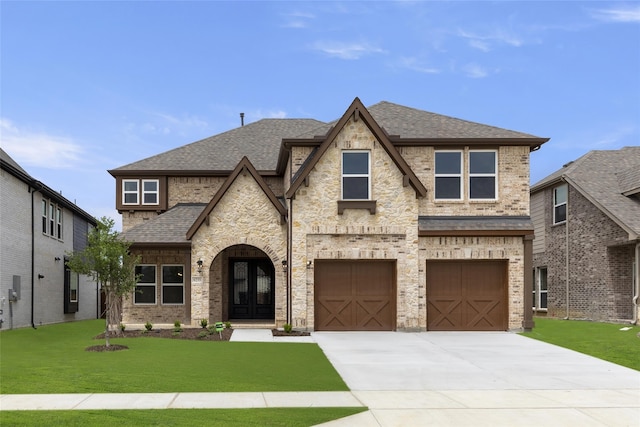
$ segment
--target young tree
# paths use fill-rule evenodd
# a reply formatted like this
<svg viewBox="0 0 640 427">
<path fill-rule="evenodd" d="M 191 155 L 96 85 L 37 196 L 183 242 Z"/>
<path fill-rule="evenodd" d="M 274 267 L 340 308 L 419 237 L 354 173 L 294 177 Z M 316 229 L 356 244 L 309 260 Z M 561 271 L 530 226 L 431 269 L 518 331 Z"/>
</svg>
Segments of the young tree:
<svg viewBox="0 0 640 427">
<path fill-rule="evenodd" d="M 105 346 L 110 347 L 109 336 L 110 325 L 118 325 L 120 321 L 121 300 L 124 295 L 133 291 L 137 283 L 137 279 L 134 273 L 134 266 L 139 263 L 139 257 L 131 255 L 129 251 L 130 243 L 121 239 L 119 233 L 113 230 L 114 220 L 107 217 L 103 217 L 97 221 L 97 226 L 88 233 L 88 244 L 83 250 L 70 253 L 67 264 L 71 270 L 78 273 L 92 276 L 100 285 L 106 296 L 106 310 Z"/>
</svg>

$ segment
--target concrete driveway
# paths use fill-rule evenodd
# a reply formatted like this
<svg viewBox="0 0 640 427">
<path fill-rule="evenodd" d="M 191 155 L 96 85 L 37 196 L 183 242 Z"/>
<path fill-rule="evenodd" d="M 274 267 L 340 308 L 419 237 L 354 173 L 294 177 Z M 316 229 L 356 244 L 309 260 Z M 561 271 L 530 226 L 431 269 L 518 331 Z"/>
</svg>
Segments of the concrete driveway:
<svg viewBox="0 0 640 427">
<path fill-rule="evenodd" d="M 427 425 L 450 426 L 573 426 L 640 426 L 640 372 L 555 346 L 510 333 L 446 332 L 411 333 L 391 332 L 317 332 L 312 335 L 357 398 L 370 408 L 369 412 L 326 424 L 330 426 L 416 426 Z"/>
</svg>

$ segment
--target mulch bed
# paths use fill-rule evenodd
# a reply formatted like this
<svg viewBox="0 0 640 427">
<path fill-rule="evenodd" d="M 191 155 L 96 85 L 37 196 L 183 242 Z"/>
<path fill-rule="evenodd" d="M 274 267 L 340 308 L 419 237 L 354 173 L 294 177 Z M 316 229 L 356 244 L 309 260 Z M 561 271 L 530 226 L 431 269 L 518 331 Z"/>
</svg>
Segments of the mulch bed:
<svg viewBox="0 0 640 427">
<path fill-rule="evenodd" d="M 136 338 L 140 337 L 153 338 L 159 338 L 180 339 L 206 341 L 228 341 L 233 333 L 233 329 L 224 329 L 221 333 L 215 332 L 211 334 L 207 329 L 199 328 L 183 328 L 181 332 L 176 332 L 172 329 L 161 329 L 148 331 L 144 330 L 110 332 L 110 339 L 119 338 Z M 103 344 L 88 347 L 84 350 L 94 352 L 117 351 L 129 349 L 126 345 L 112 344 L 108 347 Z M 294 331 L 288 333 L 282 330 L 272 329 L 273 336 L 309 336 L 310 332 Z M 93 338 L 105 340 L 104 333 Z"/>
</svg>

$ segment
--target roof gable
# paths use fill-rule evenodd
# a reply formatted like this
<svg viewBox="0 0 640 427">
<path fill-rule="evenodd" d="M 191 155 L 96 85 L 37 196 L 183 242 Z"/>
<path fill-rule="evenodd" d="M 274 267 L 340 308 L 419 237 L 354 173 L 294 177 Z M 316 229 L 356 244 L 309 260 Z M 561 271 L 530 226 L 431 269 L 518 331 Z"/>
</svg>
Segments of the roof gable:
<svg viewBox="0 0 640 427">
<path fill-rule="evenodd" d="M 391 142 L 386 133 L 379 125 L 357 96 L 344 114 L 329 131 L 315 151 L 307 160 L 296 174 L 292 183 L 286 194 L 287 198 L 294 197 L 296 191 L 308 176 L 311 171 L 339 134 L 352 116 L 356 121 L 363 120 L 378 141 L 382 146 L 404 176 L 403 181 L 404 186 L 411 185 L 416 192 L 416 197 L 425 197 L 427 190 L 417 177 L 410 167 Z M 313 138 L 312 142 L 316 143 L 321 140 L 317 138 Z"/>
<path fill-rule="evenodd" d="M 221 187 L 204 209 L 187 232 L 186 237 L 189 241 L 200 227 L 207 219 L 209 215 L 229 189 L 238 176 L 242 173 L 249 173 L 253 178 L 278 212 L 283 220 L 286 219 L 287 213 L 286 209 L 263 179 L 259 173 L 246 156 L 244 156 L 233 171 L 225 181 Z"/>
</svg>

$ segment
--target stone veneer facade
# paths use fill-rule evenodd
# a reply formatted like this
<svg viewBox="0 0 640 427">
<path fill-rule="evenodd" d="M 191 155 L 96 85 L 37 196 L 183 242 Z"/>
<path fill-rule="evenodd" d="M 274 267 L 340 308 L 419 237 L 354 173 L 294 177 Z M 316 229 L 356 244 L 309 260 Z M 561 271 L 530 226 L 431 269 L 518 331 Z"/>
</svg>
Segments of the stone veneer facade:
<svg viewBox="0 0 640 427">
<path fill-rule="evenodd" d="M 308 175 L 308 184 L 298 188 L 293 199 L 286 200 L 289 218 L 283 224 L 279 213 L 250 173 L 239 175 L 192 238 L 190 254 L 181 254 L 190 278 L 184 307 L 168 314 L 160 304 L 156 309 L 129 305 L 127 320 L 135 323 L 164 318 L 165 323 L 171 323 L 174 316 L 183 316 L 184 322 L 196 326 L 203 317 L 211 321 L 226 320 L 228 300 L 228 259 L 239 251 L 247 256 L 266 256 L 275 267 L 275 324 L 280 327 L 287 321 L 287 273 L 291 277 L 291 325 L 297 329 L 314 330 L 314 261 L 327 259 L 364 260 L 393 260 L 396 266 L 396 330 L 418 331 L 427 330 L 426 268 L 428 260 L 506 260 L 508 264 L 508 329 L 517 330 L 523 327 L 524 307 L 525 248 L 523 237 L 460 236 L 419 237 L 418 216 L 529 216 L 529 146 L 498 146 L 498 200 L 489 202 L 468 200 L 445 202 L 434 200 L 434 146 L 398 146 L 398 151 L 427 189 L 427 197 L 418 197 L 413 187 L 403 185 L 403 174 L 364 121 L 351 118 Z M 337 203 L 341 198 L 341 150 L 368 150 L 371 154 L 371 199 L 376 201 L 375 215 L 364 209 L 348 209 L 338 215 Z M 181 202 L 209 202 L 227 178 L 209 177 L 168 178 L 169 207 Z M 284 178 L 269 177 L 264 179 L 277 197 L 283 197 L 296 173 L 314 148 L 292 145 Z M 154 216 L 155 212 L 124 212 L 123 230 Z M 204 269 L 200 273 L 194 262 L 203 259 Z M 469 146 L 454 147 L 463 150 L 466 163 Z M 284 259 L 288 262 L 288 272 L 280 268 Z M 464 167 L 463 181 L 468 182 L 468 168 Z"/>
</svg>

